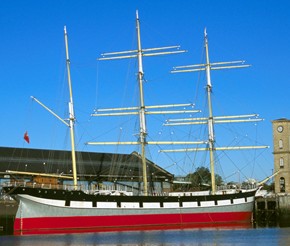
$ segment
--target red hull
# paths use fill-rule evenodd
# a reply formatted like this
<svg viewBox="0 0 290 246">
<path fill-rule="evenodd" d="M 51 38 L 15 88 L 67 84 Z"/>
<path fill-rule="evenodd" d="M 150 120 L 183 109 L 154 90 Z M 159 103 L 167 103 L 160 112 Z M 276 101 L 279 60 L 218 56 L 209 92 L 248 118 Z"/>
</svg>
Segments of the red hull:
<svg viewBox="0 0 290 246">
<path fill-rule="evenodd" d="M 154 230 L 175 229 L 217 227 L 242 227 L 250 227 L 252 212 L 229 212 L 227 213 L 209 213 L 187 214 L 146 215 L 106 216 L 90 216 L 68 217 L 54 217 L 32 218 L 16 218 L 14 226 L 14 234 L 18 235 L 35 234 L 75 233 L 86 232 L 120 231 L 141 230 Z"/>
</svg>

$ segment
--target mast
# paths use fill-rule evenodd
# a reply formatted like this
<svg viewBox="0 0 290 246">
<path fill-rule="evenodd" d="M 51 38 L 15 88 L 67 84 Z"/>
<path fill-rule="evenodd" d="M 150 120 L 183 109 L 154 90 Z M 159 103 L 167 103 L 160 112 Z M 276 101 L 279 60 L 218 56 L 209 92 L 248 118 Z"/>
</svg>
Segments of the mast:
<svg viewBox="0 0 290 246">
<path fill-rule="evenodd" d="M 70 62 L 68 48 L 68 39 L 67 35 L 66 26 L 64 28 L 65 50 L 66 48 L 66 64 L 68 77 L 69 97 L 69 119 L 63 119 L 52 110 L 36 98 L 33 96 L 31 96 L 32 100 L 36 101 L 36 102 L 55 117 L 64 124 L 68 127 L 70 128 L 71 144 L 72 166 L 73 177 L 69 176 L 63 176 L 43 174 L 33 173 L 26 173 L 22 172 L 22 173 L 17 172 L 20 174 L 41 175 L 41 176 L 56 177 L 60 178 L 73 179 L 73 183 L 74 189 L 77 189 L 77 177 L 76 160 L 75 145 L 74 126 L 75 120 L 73 102 L 72 86 L 70 72 Z M 15 171 L 8 171 L 11 173 L 18 173 Z"/>
<path fill-rule="evenodd" d="M 141 146 L 141 156 L 143 173 L 143 177 L 144 195 L 147 196 L 148 194 L 147 169 L 146 160 L 146 154 L 145 150 L 146 144 L 146 138 L 147 132 L 146 128 L 145 109 L 144 97 L 143 88 L 143 77 L 144 73 L 143 73 L 142 52 L 141 42 L 140 31 L 140 24 L 139 20 L 138 11 L 136 11 L 136 23 L 137 39 L 137 43 L 138 71 L 138 81 L 139 85 L 140 101 L 140 111 L 139 115 L 140 119 L 140 134 L 139 134 Z"/>
<path fill-rule="evenodd" d="M 73 100 L 72 85 L 70 71 L 70 63 L 68 45 L 68 37 L 66 29 L 66 25 L 64 28 L 64 34 L 66 53 L 66 63 L 68 80 L 69 94 L 69 123 L 71 142 L 71 147 L 72 163 L 73 181 L 74 189 L 77 189 L 77 172 L 76 163 L 75 144 L 74 128 L 75 120 L 74 111 Z"/>
<path fill-rule="evenodd" d="M 205 28 L 204 33 L 205 44 L 206 60 L 206 66 L 205 64 L 207 82 L 206 89 L 207 90 L 208 108 L 209 113 L 208 120 L 208 134 L 210 162 L 211 179 L 212 187 L 212 192 L 214 195 L 216 190 L 215 179 L 215 174 L 214 165 L 215 167 L 214 158 L 214 145 L 215 141 L 214 130 L 213 119 L 212 104 L 211 97 L 212 89 L 210 71 L 210 65 L 208 47 L 208 42 L 206 30 Z"/>
<path fill-rule="evenodd" d="M 214 123 L 229 123 L 248 122 L 261 121 L 256 114 L 249 115 L 227 116 L 213 116 L 213 111 L 211 95 L 212 91 L 211 74 L 211 70 L 231 69 L 236 68 L 245 68 L 250 66 L 243 63 L 246 61 L 239 61 L 219 62 L 211 63 L 209 57 L 209 53 L 207 33 L 205 28 L 204 33 L 204 43 L 206 58 L 205 64 L 198 64 L 174 67 L 172 73 L 193 72 L 206 71 L 206 76 L 207 82 L 206 87 L 208 107 L 208 118 L 196 118 L 178 119 L 170 120 L 164 125 L 179 125 L 202 124 L 208 124 L 208 134 L 207 147 L 201 148 L 173 149 L 175 150 L 161 150 L 161 152 L 170 152 L 201 151 L 209 151 L 210 163 L 212 194 L 215 194 L 216 190 L 215 177 L 215 162 L 214 155 L 215 151 L 220 150 L 222 151 L 227 150 L 237 150 L 256 149 L 269 148 L 269 146 L 244 146 L 224 147 L 220 147 L 216 148 L 215 144 Z"/>
<path fill-rule="evenodd" d="M 147 144 L 171 144 L 169 141 L 161 143 L 159 142 L 147 142 L 146 139 L 147 134 L 146 123 L 146 114 L 178 113 L 193 112 L 199 112 L 196 110 L 190 110 L 168 111 L 156 111 L 148 112 L 147 109 L 169 108 L 187 106 L 192 106 L 192 104 L 165 105 L 155 106 L 145 106 L 144 98 L 143 83 L 143 56 L 152 56 L 173 54 L 182 53 L 186 50 L 178 50 L 180 46 L 169 46 L 165 47 L 153 48 L 142 49 L 141 43 L 140 26 L 138 11 L 136 11 L 136 21 L 137 43 L 137 50 L 133 50 L 117 52 L 104 53 L 102 58 L 99 58 L 99 60 L 112 60 L 132 58 L 137 58 L 138 62 L 138 74 L 137 76 L 139 88 L 140 106 L 138 107 L 119 108 L 105 109 L 97 109 L 95 114 L 92 114 L 92 116 L 121 116 L 138 114 L 140 127 L 139 132 L 139 140 L 135 142 L 87 142 L 87 144 L 94 145 L 105 145 L 128 144 L 139 144 L 141 147 L 141 158 L 143 173 L 143 193 L 146 197 L 148 194 L 147 169 L 146 153 L 145 149 Z M 112 111 L 123 111 L 125 112 L 109 113 L 104 113 L 98 114 L 98 112 L 110 112 Z M 171 49 L 178 49 L 174 51 Z M 191 142 L 192 145 L 196 143 Z"/>
</svg>

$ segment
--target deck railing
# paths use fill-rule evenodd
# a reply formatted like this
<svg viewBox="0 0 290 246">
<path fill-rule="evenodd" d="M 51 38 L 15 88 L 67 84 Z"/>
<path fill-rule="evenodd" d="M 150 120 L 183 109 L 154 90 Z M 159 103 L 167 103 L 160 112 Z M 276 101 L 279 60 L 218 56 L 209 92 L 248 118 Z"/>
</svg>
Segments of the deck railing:
<svg viewBox="0 0 290 246">
<path fill-rule="evenodd" d="M 21 181 L 12 181 L 6 182 L 8 181 L 0 183 L 0 189 L 3 187 L 22 187 L 35 188 L 48 189 L 65 190 L 70 191 L 77 190 L 81 190 L 89 194 L 93 194 L 97 192 L 111 191 L 132 192 L 134 189 L 129 187 L 118 185 L 118 188 L 114 185 L 103 185 L 105 184 L 99 185 L 93 185 L 91 186 L 83 184 L 76 186 L 69 184 L 54 184 L 40 183 Z"/>
</svg>

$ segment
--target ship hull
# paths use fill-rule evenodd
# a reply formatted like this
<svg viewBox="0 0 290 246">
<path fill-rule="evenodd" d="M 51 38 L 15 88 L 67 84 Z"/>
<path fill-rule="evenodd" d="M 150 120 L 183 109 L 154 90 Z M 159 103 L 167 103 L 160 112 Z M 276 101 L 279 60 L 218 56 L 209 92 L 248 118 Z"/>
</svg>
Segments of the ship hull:
<svg viewBox="0 0 290 246">
<path fill-rule="evenodd" d="M 178 214 L 145 215 L 131 216 L 85 216 L 63 217 L 52 217 L 30 218 L 21 219 L 17 218 L 15 222 L 14 233 L 16 235 L 47 234 L 72 233 L 106 232 L 113 231 L 123 231 L 146 230 L 164 230 L 175 229 L 198 228 L 223 227 L 239 227 L 246 228 L 250 227 L 251 213 L 244 212 L 234 213 L 229 212 L 227 213 L 218 213 L 190 214 L 182 216 Z"/>
<path fill-rule="evenodd" d="M 17 194 L 16 197 L 19 201 L 19 208 L 16 215 L 14 226 L 14 234 L 22 235 L 29 234 L 75 233 L 88 232 L 142 230 L 179 229 L 190 228 L 213 227 L 230 227 L 234 226 L 243 227 L 247 227 L 251 226 L 252 215 L 254 199 L 254 192 L 209 196 L 185 197 L 142 197 L 134 196 L 130 197 L 114 196 L 96 196 L 79 193 L 79 199 L 76 192 L 70 192 L 70 197 L 66 192 L 61 200 L 57 192 L 38 190 L 39 196 L 35 195 L 37 192 L 31 189 L 24 189 L 21 194 Z M 51 196 L 55 193 L 55 197 Z"/>
</svg>

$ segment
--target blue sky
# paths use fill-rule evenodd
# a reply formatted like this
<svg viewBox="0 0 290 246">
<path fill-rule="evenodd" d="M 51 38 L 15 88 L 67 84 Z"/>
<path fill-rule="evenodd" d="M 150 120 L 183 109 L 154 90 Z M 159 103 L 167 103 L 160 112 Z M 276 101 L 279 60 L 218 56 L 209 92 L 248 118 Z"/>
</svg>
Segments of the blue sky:
<svg viewBox="0 0 290 246">
<path fill-rule="evenodd" d="M 259 113 L 265 120 L 257 126 L 252 124 L 249 131 L 242 134 L 254 133 L 253 140 L 271 147 L 260 158 L 254 165 L 243 170 L 243 176 L 261 179 L 271 174 L 273 168 L 272 145 L 272 130 L 271 121 L 280 118 L 290 118 L 289 104 L 290 66 L 290 1 L 268 0 L 261 1 L 243 0 L 230 1 L 184 0 L 124 1 L 103 0 L 40 1 L 30 0 L 24 1 L 4 0 L 0 1 L 0 68 L 1 114 L 0 129 L 1 133 L 0 146 L 54 149 L 69 149 L 68 131 L 64 125 L 55 119 L 29 98 L 33 95 L 66 119 L 66 86 L 65 53 L 62 27 L 67 26 L 69 42 L 73 86 L 77 121 L 77 146 L 80 151 L 107 151 L 103 149 L 84 145 L 85 141 L 97 140 L 104 136 L 110 141 L 123 137 L 127 130 L 124 126 L 122 130 L 113 124 L 114 130 L 109 130 L 107 121 L 89 117 L 94 108 L 132 106 L 136 104 L 136 61 L 122 61 L 102 62 L 95 60 L 104 52 L 136 49 L 135 10 L 139 10 L 143 48 L 178 45 L 187 50 L 185 54 L 144 59 L 145 80 L 145 101 L 146 105 L 190 102 L 201 103 L 196 96 L 198 89 L 203 89 L 204 77 L 197 74 L 172 75 L 168 72 L 174 66 L 201 63 L 203 44 L 203 29 L 207 28 L 211 61 L 227 61 L 244 59 L 253 66 L 246 69 L 216 72 L 212 75 L 215 106 L 214 111 L 217 115 Z M 178 167 L 174 163 L 180 161 L 179 157 L 170 157 L 169 163 L 152 151 L 152 159 L 163 167 L 174 166 L 170 171 L 183 174 L 183 164 Z M 225 167 L 216 168 L 225 176 L 233 176 L 235 166 L 230 168 L 227 161 Z M 147 131 L 154 136 L 161 136 L 161 126 L 153 125 L 153 129 Z M 27 130 L 31 141 L 29 145 L 23 140 L 23 134 Z M 126 152 L 132 151 L 113 148 L 108 151 Z M 222 130 L 221 135 L 217 137 L 217 141 L 225 136 Z M 120 123 L 125 119 L 116 119 Z M 204 106 L 197 104 L 197 109 Z M 102 135 L 102 130 L 108 134 Z"/>
</svg>

